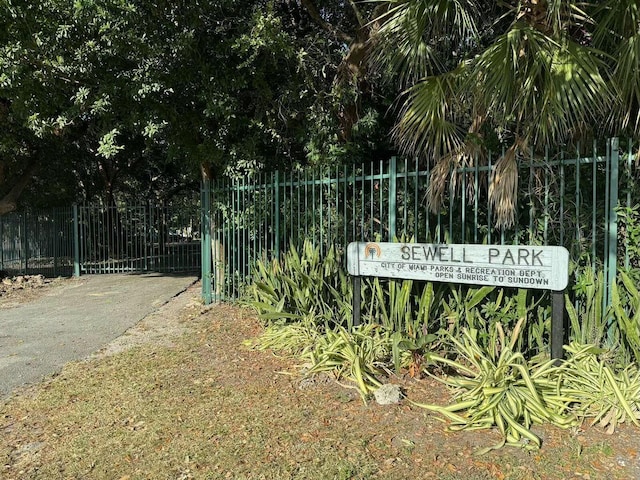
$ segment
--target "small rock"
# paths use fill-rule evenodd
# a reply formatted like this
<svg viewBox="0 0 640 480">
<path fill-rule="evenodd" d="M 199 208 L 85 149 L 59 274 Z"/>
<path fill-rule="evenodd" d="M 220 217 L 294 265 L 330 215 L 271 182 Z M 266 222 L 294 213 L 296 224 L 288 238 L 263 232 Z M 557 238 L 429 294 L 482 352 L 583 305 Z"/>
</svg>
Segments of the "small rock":
<svg viewBox="0 0 640 480">
<path fill-rule="evenodd" d="M 401 401 L 402 395 L 400 386 L 393 384 L 384 384 L 374 392 L 374 397 L 377 403 L 381 405 L 388 405 L 397 404 Z"/>
<path fill-rule="evenodd" d="M 15 278 L 15 282 L 18 284 L 23 284 L 25 280 L 24 276 L 18 276 Z"/>
<path fill-rule="evenodd" d="M 301 390 L 312 388 L 316 386 L 316 382 L 315 377 L 304 377 L 299 383 L 298 388 Z"/>
<path fill-rule="evenodd" d="M 4 285 L 11 286 L 13 283 L 12 279 L 10 278 L 3 278 L 2 282 Z"/>
<path fill-rule="evenodd" d="M 44 446 L 44 442 L 33 442 L 35 443 L 26 444 L 19 447 L 15 449 L 12 455 L 15 459 L 19 459 L 24 456 L 29 454 L 33 454 L 37 452 Z"/>
<path fill-rule="evenodd" d="M 316 374 L 304 377 L 299 383 L 298 388 L 302 390 L 313 388 L 328 384 L 331 380 L 331 377 L 328 375 L 320 373 L 321 374 Z"/>
</svg>

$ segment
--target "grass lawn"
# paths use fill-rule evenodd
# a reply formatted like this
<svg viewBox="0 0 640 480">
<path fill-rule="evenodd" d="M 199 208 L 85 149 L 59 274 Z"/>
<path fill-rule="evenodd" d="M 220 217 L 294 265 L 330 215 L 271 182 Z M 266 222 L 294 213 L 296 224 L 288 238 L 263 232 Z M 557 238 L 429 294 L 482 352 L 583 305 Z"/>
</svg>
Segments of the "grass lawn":
<svg viewBox="0 0 640 480">
<path fill-rule="evenodd" d="M 169 342 L 156 336 L 116 353 L 67 365 L 59 375 L 39 385 L 25 389 L 0 405 L 0 478 L 7 479 L 399 479 L 627 479 L 640 477 L 640 431 L 626 425 L 610 437 L 594 427 L 565 431 L 550 427 L 535 430 L 545 441 L 541 450 L 531 453 L 508 447 L 482 456 L 473 455 L 478 449 L 498 442 L 498 435 L 493 431 L 446 432 L 446 425 L 425 411 L 406 403 L 392 406 L 364 405 L 356 391 L 325 377 L 302 381 L 296 362 L 269 353 L 249 350 L 242 342 L 259 334 L 261 327 L 249 311 L 226 305 L 205 309 L 191 303 L 169 320 L 185 327 L 187 332 Z M 447 403 L 448 392 L 434 380 L 395 379 L 413 401 Z"/>
</svg>

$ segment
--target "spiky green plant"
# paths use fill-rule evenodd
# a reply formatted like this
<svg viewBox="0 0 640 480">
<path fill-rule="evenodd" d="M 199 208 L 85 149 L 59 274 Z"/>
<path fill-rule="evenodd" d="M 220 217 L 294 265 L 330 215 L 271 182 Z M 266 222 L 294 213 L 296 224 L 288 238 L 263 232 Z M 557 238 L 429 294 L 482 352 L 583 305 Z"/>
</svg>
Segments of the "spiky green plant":
<svg viewBox="0 0 640 480">
<path fill-rule="evenodd" d="M 604 280 L 602 272 L 597 272 L 589 266 L 580 270 L 576 277 L 574 288 L 576 302 L 574 304 L 569 294 L 565 294 L 565 303 L 570 323 L 570 339 L 581 344 L 590 344 L 601 345 L 607 330 L 606 320 L 603 311 Z"/>
<path fill-rule="evenodd" d="M 407 369 L 410 377 L 420 377 L 422 372 L 423 364 L 427 353 L 435 348 L 433 347 L 439 339 L 439 335 L 431 333 L 426 333 L 415 338 L 407 338 L 400 332 L 395 331 L 391 336 L 392 344 L 392 358 L 396 373 L 400 373 L 403 368 Z"/>
<path fill-rule="evenodd" d="M 477 340 L 477 331 L 465 329 L 459 339 L 451 335 L 449 339 L 458 356 L 456 360 L 436 355 L 428 356 L 431 362 L 455 369 L 460 375 L 441 380 L 454 389 L 454 403 L 448 406 L 417 404 L 422 407 L 438 413 L 450 421 L 449 428 L 453 430 L 480 429 L 496 427 L 502 435 L 502 442 L 486 450 L 509 445 L 528 449 L 541 447 L 541 439 L 530 430 L 533 424 L 550 423 L 565 428 L 576 424 L 576 418 L 567 412 L 571 399 L 563 391 L 560 385 L 552 380 L 551 375 L 555 368 L 553 361 L 529 363 L 515 347 L 525 319 L 521 319 L 517 324 L 509 341 L 502 343 L 499 353 L 481 347 Z"/>
<path fill-rule="evenodd" d="M 621 271 L 618 275 L 620 282 L 620 287 L 616 282 L 612 286 L 612 309 L 620 334 L 620 341 L 631 353 L 635 362 L 640 362 L 640 293 L 633 281 L 625 272 Z"/>
<path fill-rule="evenodd" d="M 401 333 L 404 337 L 415 339 L 427 333 L 430 326 L 430 320 L 435 317 L 435 311 L 438 306 L 441 294 L 433 283 L 417 284 L 410 280 L 398 281 L 394 280 L 382 281 L 375 277 L 370 283 L 370 297 L 362 297 L 369 305 L 367 312 L 367 320 L 381 325 L 388 330 Z"/>
<path fill-rule="evenodd" d="M 443 320 L 443 327 L 454 336 L 460 336 L 465 329 L 476 330 L 478 336 L 477 340 L 482 347 L 496 351 L 500 349 L 500 336 L 508 335 L 520 319 L 527 319 L 532 316 L 542 301 L 542 297 L 537 298 L 529 293 L 527 289 L 508 290 L 491 286 L 477 287 L 450 285 L 450 294 L 441 304 Z M 527 329 L 526 333 L 517 337 L 517 348 L 521 351 L 539 353 L 542 349 L 542 333 Z M 533 326 L 539 328 L 538 323 Z"/>
<path fill-rule="evenodd" d="M 253 280 L 246 303 L 256 309 L 261 319 L 269 322 L 285 320 L 291 322 L 313 317 L 319 324 L 341 322 L 350 315 L 352 290 L 349 281 L 334 247 L 329 248 L 325 256 L 321 257 L 319 248 L 312 245 L 310 241 L 305 241 L 299 254 L 293 244 L 281 259 L 261 260 L 257 261 L 254 267 Z"/>
<path fill-rule="evenodd" d="M 307 370 L 309 375 L 321 372 L 334 372 L 338 379 L 348 379 L 354 382 L 363 400 L 377 388 L 382 385 L 376 376 L 383 374 L 385 369 L 380 368 L 387 365 L 390 357 L 391 341 L 389 332 L 376 324 L 365 324 L 348 330 L 340 326 L 326 331 L 324 335 L 318 338 L 313 348 L 304 352 L 302 358 L 308 360 L 312 366 Z"/>
<path fill-rule="evenodd" d="M 298 322 L 291 323 L 279 322 L 273 323 L 267 326 L 260 336 L 254 339 L 246 341 L 245 345 L 258 350 L 271 350 L 294 356 L 301 356 L 317 342 L 322 333 L 313 318 L 308 318 Z"/>
<path fill-rule="evenodd" d="M 623 368 L 615 369 L 599 356 L 607 352 L 593 345 L 582 345 L 575 342 L 565 347 L 569 357 L 555 372 L 561 382 L 564 393 L 572 398 L 572 410 L 576 416 L 583 418 L 591 418 L 591 424 L 599 426 L 606 429 L 608 433 L 613 433 L 617 426 L 622 423 L 629 422 L 640 426 L 640 372 L 636 363 Z"/>
</svg>

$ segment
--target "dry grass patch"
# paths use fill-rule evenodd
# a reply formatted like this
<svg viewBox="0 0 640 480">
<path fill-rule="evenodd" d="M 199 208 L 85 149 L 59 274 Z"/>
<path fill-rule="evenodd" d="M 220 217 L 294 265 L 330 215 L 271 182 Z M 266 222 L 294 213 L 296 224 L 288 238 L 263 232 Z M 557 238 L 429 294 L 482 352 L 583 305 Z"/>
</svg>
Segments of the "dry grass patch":
<svg viewBox="0 0 640 480">
<path fill-rule="evenodd" d="M 636 472 L 638 432 L 624 428 L 618 436 L 606 438 L 593 429 L 578 434 L 550 428 L 538 433 L 546 440 L 542 451 L 531 454 L 510 449 L 475 458 L 474 451 L 490 442 L 496 443 L 499 436 L 491 432 L 448 433 L 439 421 L 409 404 L 387 407 L 362 403 L 356 391 L 344 388 L 328 378 L 301 382 L 295 361 L 248 349 L 241 342 L 260 333 L 261 327 L 248 311 L 220 305 L 209 310 L 190 305 L 175 318 L 188 332 L 170 345 L 150 342 L 110 356 L 69 364 L 56 378 L 21 393 L 0 407 L 0 429 L 4 435 L 0 444 L 1 476 L 6 479 L 55 479 L 59 478 L 114 479 L 165 479 L 212 478 L 255 479 L 440 478 L 444 479 L 629 478 Z M 410 398 L 424 402 L 447 402 L 447 392 L 436 382 L 407 380 L 402 382 Z"/>
</svg>

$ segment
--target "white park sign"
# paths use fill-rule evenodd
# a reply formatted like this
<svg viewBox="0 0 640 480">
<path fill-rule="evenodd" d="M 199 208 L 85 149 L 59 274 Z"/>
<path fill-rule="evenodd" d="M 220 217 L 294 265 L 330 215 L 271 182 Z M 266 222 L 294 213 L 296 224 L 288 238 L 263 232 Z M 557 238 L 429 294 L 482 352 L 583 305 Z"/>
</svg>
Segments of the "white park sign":
<svg viewBox="0 0 640 480">
<path fill-rule="evenodd" d="M 371 276 L 432 281 L 561 291 L 565 289 L 568 283 L 569 252 L 563 247 L 551 246 L 506 245 L 389 243 L 376 243 L 354 242 L 347 247 L 347 265 L 349 273 L 354 276 Z"/>
</svg>

